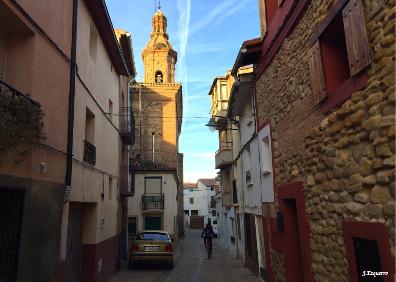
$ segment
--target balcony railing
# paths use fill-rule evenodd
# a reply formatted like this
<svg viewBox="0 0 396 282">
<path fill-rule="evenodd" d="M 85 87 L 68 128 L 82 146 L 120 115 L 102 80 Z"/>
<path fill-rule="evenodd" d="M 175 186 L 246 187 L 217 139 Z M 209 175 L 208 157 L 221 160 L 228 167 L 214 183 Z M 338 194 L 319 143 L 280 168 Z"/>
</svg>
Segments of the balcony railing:
<svg viewBox="0 0 396 282">
<path fill-rule="evenodd" d="M 159 194 L 157 195 L 143 195 L 142 198 L 142 209 L 145 210 L 164 210 L 164 194 Z"/>
<path fill-rule="evenodd" d="M 26 101 L 28 101 L 33 105 L 40 107 L 40 104 L 29 97 L 20 92 L 14 88 L 12 86 L 1 80 L 0 81 L 0 93 L 3 95 L 9 95 L 15 97 L 20 97 L 24 99 L 26 99 Z"/>
<path fill-rule="evenodd" d="M 222 143 L 219 149 L 216 151 L 215 156 L 215 167 L 216 169 L 220 169 L 227 166 L 231 165 L 233 161 L 232 150 L 232 143 L 231 143 L 225 142 L 227 143 Z"/>
<path fill-rule="evenodd" d="M 134 143 L 135 137 L 135 123 L 134 116 L 132 112 L 132 108 L 128 107 L 121 107 L 120 110 L 120 131 L 121 137 L 125 145 L 131 145 Z"/>
<path fill-rule="evenodd" d="M 95 165 L 96 161 L 96 147 L 92 144 L 85 140 L 84 141 L 84 154 L 83 161 L 89 164 L 94 165 Z"/>
</svg>

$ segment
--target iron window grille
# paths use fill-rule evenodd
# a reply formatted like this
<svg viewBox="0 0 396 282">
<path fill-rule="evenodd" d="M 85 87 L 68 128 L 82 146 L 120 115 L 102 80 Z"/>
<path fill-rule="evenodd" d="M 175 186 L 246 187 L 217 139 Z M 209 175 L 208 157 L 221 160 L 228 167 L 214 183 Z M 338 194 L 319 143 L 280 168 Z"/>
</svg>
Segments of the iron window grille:
<svg viewBox="0 0 396 282">
<path fill-rule="evenodd" d="M 83 161 L 89 164 L 94 165 L 95 165 L 96 161 L 96 147 L 92 144 L 90 143 L 86 140 L 84 140 L 84 154 Z"/>
</svg>

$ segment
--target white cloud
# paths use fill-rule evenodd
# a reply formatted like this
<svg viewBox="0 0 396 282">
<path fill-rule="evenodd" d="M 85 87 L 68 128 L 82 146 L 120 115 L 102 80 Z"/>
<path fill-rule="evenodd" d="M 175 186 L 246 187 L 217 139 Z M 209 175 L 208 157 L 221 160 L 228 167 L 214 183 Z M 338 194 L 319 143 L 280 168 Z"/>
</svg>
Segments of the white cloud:
<svg viewBox="0 0 396 282">
<path fill-rule="evenodd" d="M 191 27 L 190 32 L 192 34 L 202 29 L 210 24 L 213 24 L 213 21 L 219 18 L 223 18 L 227 13 L 226 11 L 231 8 L 234 4 L 238 2 L 238 0 L 231 0 L 227 1 L 223 1 L 219 6 L 218 4 L 209 14 L 199 19 L 201 20 Z"/>
<path fill-rule="evenodd" d="M 188 96 L 188 87 L 187 83 L 188 77 L 188 70 L 185 57 L 186 57 L 186 53 L 188 42 L 190 24 L 191 6 L 191 0 L 177 0 L 177 7 L 179 14 L 178 27 L 179 31 L 177 40 L 179 43 L 179 57 L 178 55 L 179 67 L 178 74 L 179 80 L 183 85 L 183 89 L 184 95 Z M 183 108 L 187 110 L 188 103 L 184 102 Z"/>
</svg>

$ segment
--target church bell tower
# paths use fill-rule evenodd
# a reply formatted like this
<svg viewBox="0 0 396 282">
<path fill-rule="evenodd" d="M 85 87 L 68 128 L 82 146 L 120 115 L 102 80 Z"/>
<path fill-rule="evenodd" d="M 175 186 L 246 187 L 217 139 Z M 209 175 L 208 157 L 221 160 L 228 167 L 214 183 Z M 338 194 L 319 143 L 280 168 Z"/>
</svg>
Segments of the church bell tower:
<svg viewBox="0 0 396 282">
<path fill-rule="evenodd" d="M 177 53 L 172 47 L 166 30 L 167 26 L 167 19 L 160 9 L 159 7 L 152 19 L 152 30 L 150 39 L 146 46 L 142 52 L 142 56 L 144 67 L 144 83 L 154 83 L 158 84 L 167 83 L 175 83 L 175 66 L 177 59 Z"/>
</svg>

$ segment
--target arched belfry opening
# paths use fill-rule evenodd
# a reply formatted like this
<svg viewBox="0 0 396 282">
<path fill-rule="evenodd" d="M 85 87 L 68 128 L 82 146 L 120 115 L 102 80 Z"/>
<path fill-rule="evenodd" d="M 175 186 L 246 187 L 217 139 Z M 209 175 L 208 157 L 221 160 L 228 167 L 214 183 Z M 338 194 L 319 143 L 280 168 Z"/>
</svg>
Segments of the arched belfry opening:
<svg viewBox="0 0 396 282">
<path fill-rule="evenodd" d="M 163 75 L 161 71 L 156 71 L 155 76 L 155 82 L 158 83 L 163 83 Z"/>
</svg>

